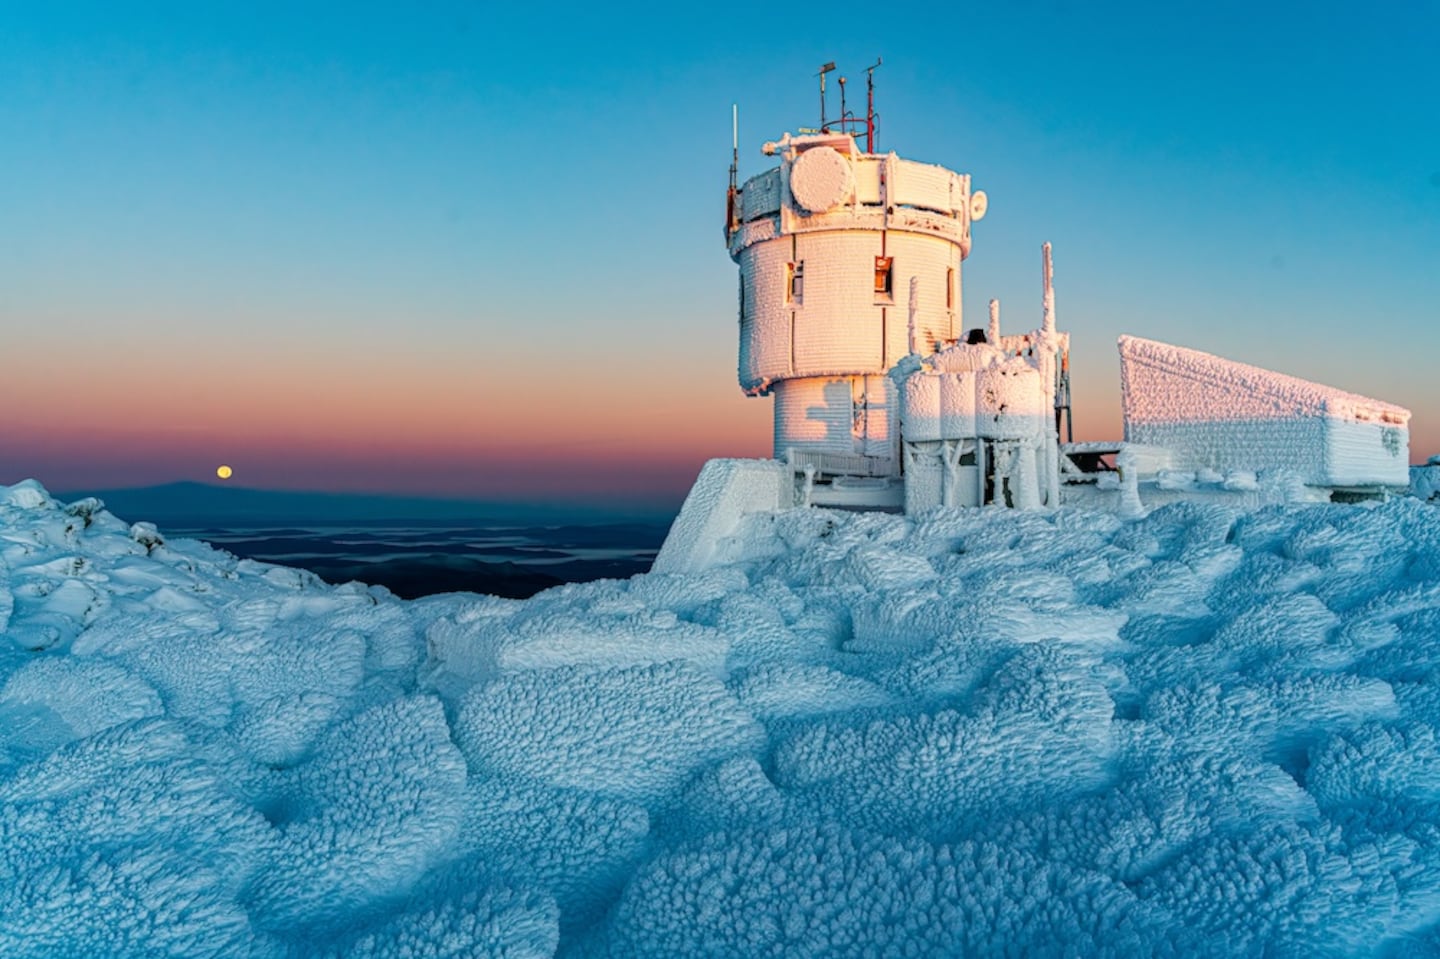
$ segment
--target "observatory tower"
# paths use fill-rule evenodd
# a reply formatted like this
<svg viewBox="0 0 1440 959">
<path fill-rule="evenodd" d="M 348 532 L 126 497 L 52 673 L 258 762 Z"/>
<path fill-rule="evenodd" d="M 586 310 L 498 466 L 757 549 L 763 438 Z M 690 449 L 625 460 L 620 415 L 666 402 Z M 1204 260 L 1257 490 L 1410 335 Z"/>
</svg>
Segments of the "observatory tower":
<svg viewBox="0 0 1440 959">
<path fill-rule="evenodd" d="M 987 327 L 966 332 L 961 312 L 961 267 L 971 248 L 971 224 L 985 216 L 986 198 L 963 173 L 876 152 L 872 87 L 864 120 L 846 113 L 841 79 L 841 119 L 825 121 L 825 65 L 820 72 L 821 126 L 763 147 L 779 164 L 737 185 L 738 136 L 733 148 L 725 231 L 728 251 L 739 268 L 739 383 L 750 396 L 774 395 L 774 460 L 711 459 L 701 472 L 652 567 L 657 572 L 700 571 L 733 556 L 735 532 L 747 516 L 810 506 L 894 510 L 918 517 L 938 507 L 1055 508 L 1067 503 L 1138 515 L 1149 505 L 1180 499 L 1264 502 L 1380 498 L 1406 487 L 1409 410 L 1212 355 L 1128 336 L 1120 338 L 1125 441 L 1072 441 L 1068 333 L 1057 328 L 1050 243 L 1042 245 L 1041 326 L 1023 334 L 1001 334 L 998 300 L 991 300 Z"/>
<path fill-rule="evenodd" d="M 871 504 L 888 488 L 897 506 L 901 498 L 900 384 L 890 373 L 905 356 L 929 356 L 962 338 L 961 265 L 971 248 L 971 224 L 985 215 L 986 194 L 971 189 L 970 176 L 941 167 L 874 152 L 874 111 L 861 120 L 843 113 L 842 119 L 800 136 L 787 135 L 763 148 L 780 163 L 736 187 L 733 176 L 725 234 L 730 254 L 739 267 L 739 384 L 749 395 L 774 395 L 774 457 L 831 485 L 838 496 L 847 485 Z"/>
<path fill-rule="evenodd" d="M 1057 327 L 1050 243 L 1043 244 L 1040 326 L 1025 333 L 1001 334 L 998 300 L 991 300 L 987 326 L 967 331 L 961 313 L 961 267 L 971 248 L 971 225 L 986 214 L 986 198 L 963 173 L 876 152 L 873 105 L 862 120 L 846 112 L 841 78 L 841 119 L 826 123 L 823 90 L 830 63 L 821 68 L 821 126 L 763 147 L 779 164 L 737 185 L 738 136 L 733 149 L 725 233 L 729 253 L 739 268 L 739 382 L 746 394 L 774 397 L 774 460 L 712 459 L 703 468 L 652 567 L 657 572 L 697 571 L 726 560 L 743 518 L 804 506 L 900 511 L 916 517 L 938 507 L 1055 508 L 1068 503 L 1138 515 L 1145 507 L 1177 499 L 1274 501 L 1381 498 L 1407 485 L 1409 410 L 1193 350 L 1127 336 L 1120 339 L 1125 441 L 1073 442 L 1067 333 Z"/>
</svg>

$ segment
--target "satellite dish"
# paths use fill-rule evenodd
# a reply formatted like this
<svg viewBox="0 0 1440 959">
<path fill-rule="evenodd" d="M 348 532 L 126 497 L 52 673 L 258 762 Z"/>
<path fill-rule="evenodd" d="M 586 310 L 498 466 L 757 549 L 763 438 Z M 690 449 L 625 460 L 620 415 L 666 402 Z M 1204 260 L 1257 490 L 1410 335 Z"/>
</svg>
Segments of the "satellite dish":
<svg viewBox="0 0 1440 959">
<path fill-rule="evenodd" d="M 984 191 L 975 191 L 970 198 L 969 211 L 971 221 L 978 221 L 984 218 L 988 207 L 988 197 Z"/>
<path fill-rule="evenodd" d="M 797 204 L 808 213 L 815 214 L 826 212 L 848 199 L 854 187 L 854 177 L 849 161 L 836 150 L 828 146 L 818 146 L 801 153 L 791 170 L 790 181 L 791 192 Z"/>
</svg>

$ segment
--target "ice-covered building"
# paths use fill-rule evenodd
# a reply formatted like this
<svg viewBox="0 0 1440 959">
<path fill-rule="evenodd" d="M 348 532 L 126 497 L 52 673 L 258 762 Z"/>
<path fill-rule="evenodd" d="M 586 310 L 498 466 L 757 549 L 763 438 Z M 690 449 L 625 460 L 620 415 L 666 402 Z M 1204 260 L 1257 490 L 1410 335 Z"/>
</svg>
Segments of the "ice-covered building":
<svg viewBox="0 0 1440 959">
<path fill-rule="evenodd" d="M 739 384 L 748 395 L 774 397 L 774 460 L 707 463 L 654 567 L 658 570 L 690 569 L 710 563 L 727 532 L 744 513 L 813 505 L 917 513 L 940 505 L 1046 508 L 1072 503 L 1131 512 L 1180 496 L 1232 496 L 1322 499 L 1387 495 L 1409 485 L 1407 409 L 1188 349 L 1127 336 L 1120 339 L 1125 433 L 1123 442 L 1069 443 L 1069 334 L 1057 330 L 1050 247 L 1044 244 L 1042 325 L 1029 333 L 1002 336 L 994 300 L 988 327 L 966 330 L 961 307 L 961 267 L 988 202 L 965 173 L 859 148 L 853 118 L 817 132 L 764 144 L 779 164 L 737 186 L 733 165 L 725 237 L 739 270 Z"/>
<path fill-rule="evenodd" d="M 1302 483 L 1313 488 L 1344 492 L 1405 486 L 1409 483 L 1408 438 L 1409 411 L 1398 406 L 1197 351 L 1125 335 L 1119 340 L 1125 441 L 1168 450 L 1171 469 L 1182 471 L 1287 471 Z"/>
<path fill-rule="evenodd" d="M 997 301 L 991 301 L 990 327 L 921 359 L 913 354 L 894 371 L 902 393 L 901 439 L 905 511 L 910 514 L 934 506 L 975 506 L 995 504 L 1024 508 L 1059 505 L 1061 492 L 1059 428 L 1068 409 L 1066 400 L 1069 336 L 1055 329 L 1049 244 L 1044 247 L 1045 311 L 1041 329 L 1023 335 L 1001 336 Z"/>
<path fill-rule="evenodd" d="M 985 194 L 971 191 L 970 176 L 895 156 L 863 153 L 849 133 L 822 133 L 766 143 L 765 154 L 779 157 L 779 165 L 750 179 L 733 197 L 726 234 L 730 253 L 739 268 L 739 383 L 750 396 L 774 396 L 774 457 L 820 480 L 822 500 L 858 505 L 897 506 L 901 503 L 900 383 L 891 373 L 907 355 L 926 356 L 956 342 L 961 330 L 961 263 L 970 250 L 970 224 L 985 214 Z"/>
</svg>

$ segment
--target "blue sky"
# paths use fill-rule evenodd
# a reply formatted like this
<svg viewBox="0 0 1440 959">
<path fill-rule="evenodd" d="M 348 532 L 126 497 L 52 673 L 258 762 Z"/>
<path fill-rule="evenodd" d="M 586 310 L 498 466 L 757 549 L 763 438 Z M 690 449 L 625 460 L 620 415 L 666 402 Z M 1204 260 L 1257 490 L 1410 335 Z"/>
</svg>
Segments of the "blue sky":
<svg viewBox="0 0 1440 959">
<path fill-rule="evenodd" d="M 1440 18 L 1435 2 L 1384 6 L 1032 3 L 938 7 L 918 13 L 871 4 L 632 7 L 609 5 L 170 4 L 0 4 L 0 309 L 8 347 L 0 358 L 0 483 L 32 475 L 59 487 L 200 478 L 228 459 L 246 484 L 445 493 L 681 489 L 707 455 L 764 455 L 769 445 L 769 401 L 743 399 L 735 385 L 735 278 L 720 237 L 732 103 L 739 103 L 742 175 L 763 169 L 759 143 L 817 121 L 816 66 L 834 59 L 857 90 L 876 55 L 881 148 L 971 173 L 991 201 L 965 269 L 965 310 L 978 326 L 991 295 L 1002 299 L 1007 330 L 1039 321 L 1039 244 L 1054 242 L 1060 324 L 1072 332 L 1077 429 L 1087 438 L 1119 435 L 1116 335 L 1126 332 L 1195 347 L 1410 406 L 1415 455 L 1440 452 L 1440 109 L 1440 75 L 1432 65 Z"/>
</svg>

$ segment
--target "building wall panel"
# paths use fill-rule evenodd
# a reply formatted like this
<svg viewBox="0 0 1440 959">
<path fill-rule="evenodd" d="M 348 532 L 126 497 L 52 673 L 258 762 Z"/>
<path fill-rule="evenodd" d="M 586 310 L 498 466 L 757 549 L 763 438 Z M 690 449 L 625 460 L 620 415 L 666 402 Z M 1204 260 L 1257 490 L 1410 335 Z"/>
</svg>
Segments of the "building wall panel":
<svg viewBox="0 0 1440 959">
<path fill-rule="evenodd" d="M 791 356 L 791 311 L 786 302 L 787 268 L 791 243 L 788 237 L 746 247 L 739 260 L 745 308 L 740 330 L 739 379 L 741 387 L 750 392 L 773 378 L 789 375 Z"/>
<path fill-rule="evenodd" d="M 776 458 L 783 458 L 788 448 L 846 454 L 857 453 L 854 432 L 854 412 L 851 380 L 847 377 L 819 377 L 786 380 L 775 385 L 774 449 Z"/>
</svg>

